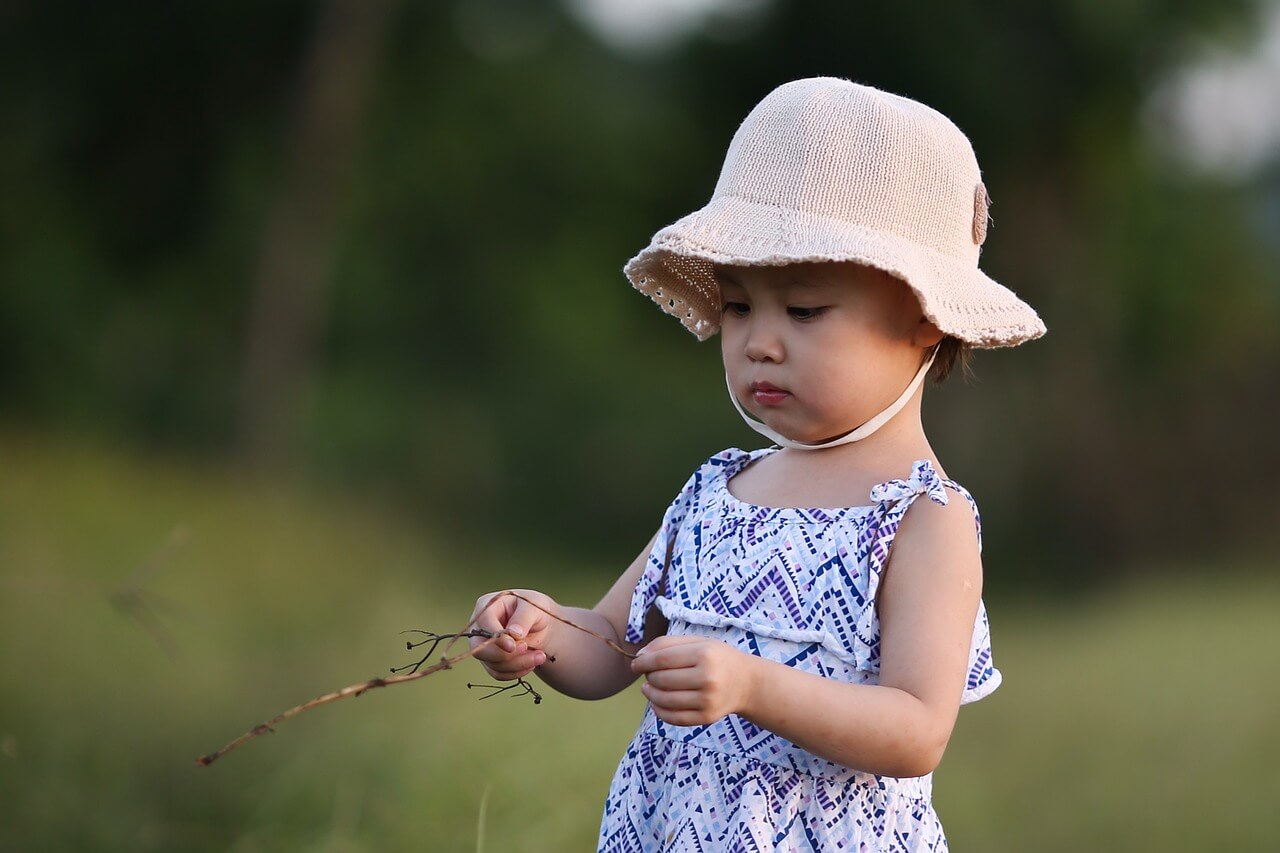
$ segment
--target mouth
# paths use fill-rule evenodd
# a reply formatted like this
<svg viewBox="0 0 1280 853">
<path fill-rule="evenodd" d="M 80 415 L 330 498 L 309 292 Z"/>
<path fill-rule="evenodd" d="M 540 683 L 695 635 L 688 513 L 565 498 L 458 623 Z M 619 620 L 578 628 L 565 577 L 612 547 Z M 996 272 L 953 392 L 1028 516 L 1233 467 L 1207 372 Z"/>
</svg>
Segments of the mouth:
<svg viewBox="0 0 1280 853">
<path fill-rule="evenodd" d="M 779 405 L 792 395 L 787 391 L 767 382 L 753 382 L 750 386 L 752 398 L 758 404 L 768 406 Z"/>
</svg>

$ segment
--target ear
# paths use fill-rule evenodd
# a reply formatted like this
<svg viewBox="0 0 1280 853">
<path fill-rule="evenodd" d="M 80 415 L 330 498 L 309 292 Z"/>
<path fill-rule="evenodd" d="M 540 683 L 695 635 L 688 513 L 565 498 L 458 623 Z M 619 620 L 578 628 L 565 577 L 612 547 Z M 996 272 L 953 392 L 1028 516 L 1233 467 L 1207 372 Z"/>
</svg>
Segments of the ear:
<svg viewBox="0 0 1280 853">
<path fill-rule="evenodd" d="M 912 340 L 913 345 L 927 349 L 933 347 L 941 341 L 944 335 L 933 322 L 922 316 L 913 331 Z"/>
</svg>

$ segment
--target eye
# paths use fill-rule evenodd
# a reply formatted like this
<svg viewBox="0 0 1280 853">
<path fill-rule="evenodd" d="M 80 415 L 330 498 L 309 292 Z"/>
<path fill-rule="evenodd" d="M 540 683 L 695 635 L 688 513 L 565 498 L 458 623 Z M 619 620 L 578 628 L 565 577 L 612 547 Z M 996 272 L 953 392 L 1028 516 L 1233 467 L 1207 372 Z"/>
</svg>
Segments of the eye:
<svg viewBox="0 0 1280 853">
<path fill-rule="evenodd" d="M 789 315 L 794 319 L 804 322 L 813 320 L 820 316 L 828 310 L 827 307 L 813 307 L 789 306 L 787 310 Z"/>
<path fill-rule="evenodd" d="M 722 311 L 725 316 L 744 317 L 749 313 L 750 307 L 745 303 L 728 301 L 724 303 Z"/>
</svg>

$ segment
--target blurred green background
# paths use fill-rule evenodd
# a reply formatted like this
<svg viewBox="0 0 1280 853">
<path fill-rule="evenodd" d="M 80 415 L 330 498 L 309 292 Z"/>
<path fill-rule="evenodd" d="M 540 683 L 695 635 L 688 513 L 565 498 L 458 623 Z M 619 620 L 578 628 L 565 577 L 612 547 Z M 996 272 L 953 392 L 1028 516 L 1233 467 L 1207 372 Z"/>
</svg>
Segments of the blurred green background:
<svg viewBox="0 0 1280 853">
<path fill-rule="evenodd" d="M 469 0 L 84 4 L 16 0 L 0 12 L 0 850 L 590 850 L 610 773 L 642 709 L 637 692 L 600 703 L 475 698 L 476 666 L 313 711 L 202 771 L 192 761 L 285 707 L 406 662 L 401 629 L 453 629 L 481 591 L 536 585 L 565 600 L 590 604 L 643 544 L 689 470 L 719 448 L 760 444 L 725 403 L 716 343 L 700 345 L 625 283 L 619 268 L 658 228 L 706 202 L 732 131 L 751 106 L 780 81 L 818 74 L 840 75 L 915 97 L 949 114 L 971 136 L 995 205 L 983 267 L 1039 309 L 1051 334 L 1019 350 L 978 353 L 975 380 L 929 391 L 924 415 L 949 473 L 976 493 L 986 517 L 986 594 L 1004 688 L 964 713 L 937 780 L 937 804 L 956 850 L 1273 850 L 1280 785 L 1278 434 L 1280 403 L 1280 4 L 1272 0 L 1154 0 L 883 4 L 765 0 Z"/>
</svg>

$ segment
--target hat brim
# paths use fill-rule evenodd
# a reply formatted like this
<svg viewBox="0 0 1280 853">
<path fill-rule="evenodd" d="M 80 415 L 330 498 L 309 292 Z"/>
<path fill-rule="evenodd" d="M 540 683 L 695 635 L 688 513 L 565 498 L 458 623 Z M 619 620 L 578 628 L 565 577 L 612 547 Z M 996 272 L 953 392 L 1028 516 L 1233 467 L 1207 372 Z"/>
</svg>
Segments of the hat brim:
<svg viewBox="0 0 1280 853">
<path fill-rule="evenodd" d="M 679 319 L 701 341 L 719 331 L 721 305 L 714 265 L 770 266 L 796 263 L 850 261 L 877 268 L 904 281 L 918 296 L 924 315 L 942 331 L 978 348 L 1010 347 L 1042 336 L 1047 329 L 1035 311 L 1008 289 L 982 272 L 971 259 L 957 259 L 888 232 L 867 230 L 847 222 L 730 196 L 719 196 L 699 210 L 660 230 L 648 246 L 626 264 L 624 271 L 634 287 L 652 298 L 663 310 Z"/>
</svg>

